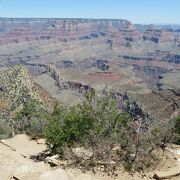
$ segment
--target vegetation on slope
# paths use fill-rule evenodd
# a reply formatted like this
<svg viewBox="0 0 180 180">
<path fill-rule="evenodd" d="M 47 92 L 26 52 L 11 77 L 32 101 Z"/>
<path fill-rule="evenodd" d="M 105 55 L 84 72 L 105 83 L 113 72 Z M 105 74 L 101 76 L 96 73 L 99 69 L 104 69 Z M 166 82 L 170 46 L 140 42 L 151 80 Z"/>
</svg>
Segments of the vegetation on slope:
<svg viewBox="0 0 180 180">
<path fill-rule="evenodd" d="M 111 170 L 122 165 L 124 166 L 126 170 L 137 170 L 139 171 L 154 168 L 156 168 L 159 164 L 161 156 L 157 153 L 160 149 L 164 153 L 165 149 L 169 143 L 173 142 L 177 138 L 179 122 L 178 120 L 173 120 L 149 129 L 144 130 L 142 125 L 141 133 L 139 135 L 138 141 L 134 141 L 135 137 L 133 126 L 132 128 L 133 120 L 131 116 L 119 109 L 118 104 L 110 97 L 96 97 L 93 91 L 92 93 L 86 94 L 84 101 L 78 105 L 68 108 L 62 106 L 56 105 L 53 112 L 47 116 L 48 124 L 45 130 L 45 136 L 52 153 L 59 154 L 61 158 L 68 160 L 74 160 L 74 164 L 84 168 L 90 169 L 99 166 L 99 164 L 106 164 L 107 171 Z M 83 147 L 87 152 L 91 151 L 93 155 L 87 158 L 79 157 L 75 157 L 73 150 L 79 147 Z"/>
<path fill-rule="evenodd" d="M 180 146 L 180 116 L 177 116 L 175 119 L 175 135 L 176 133 L 175 143 L 179 144 Z"/>
<path fill-rule="evenodd" d="M 42 97 L 43 91 L 38 90 L 28 72 L 21 66 L 17 66 L 9 71 L 3 72 L 4 76 L 0 76 L 0 81 L 4 83 L 0 86 L 0 138 L 4 138 L 17 133 L 27 133 L 33 138 L 45 137 L 46 139 L 52 154 L 59 154 L 60 157 L 71 162 L 71 164 L 82 167 L 85 169 L 92 169 L 103 164 L 107 169 L 114 172 L 114 169 L 122 165 L 128 170 L 137 170 L 139 171 L 156 167 L 160 161 L 158 153 L 160 149 L 164 152 L 168 143 L 175 142 L 180 144 L 180 117 L 176 117 L 175 120 L 171 120 L 160 124 L 153 125 L 150 127 L 145 127 L 142 123 L 141 131 L 138 135 L 134 132 L 133 123 L 134 120 L 131 115 L 119 108 L 118 102 L 110 96 L 96 96 L 95 92 L 93 91 L 86 94 L 83 101 L 77 105 L 69 107 L 64 106 L 57 103 L 51 113 L 45 105 L 45 101 Z M 75 152 L 79 148 L 83 149 L 84 154 L 90 154 L 85 159 L 83 155 L 78 157 Z M 12 79 L 16 79 L 16 81 L 12 83 Z"/>
<path fill-rule="evenodd" d="M 15 65 L 17 66 L 0 71 L 0 139 L 9 137 L 14 136 L 15 133 L 19 133 L 23 132 L 29 128 L 29 123 L 32 123 L 36 117 L 34 116 L 39 116 L 40 113 L 44 114 L 44 111 L 48 111 L 53 103 L 53 100 L 50 95 L 35 83 L 28 70 L 24 66 L 20 65 Z M 26 126 L 22 128 L 19 124 Z M 39 123 L 38 119 L 35 123 Z M 18 122 L 18 119 L 22 120 Z M 16 117 L 18 113 L 18 117 Z"/>
<path fill-rule="evenodd" d="M 41 104 L 35 100 L 30 100 L 25 103 L 23 108 L 20 112 L 16 113 L 16 115 L 13 121 L 14 125 L 14 129 L 16 134 L 25 133 L 29 135 L 34 139 L 43 137 L 43 129 L 46 127 L 47 123 L 45 116 L 47 113 L 48 112 L 44 109 L 43 109 Z"/>
</svg>

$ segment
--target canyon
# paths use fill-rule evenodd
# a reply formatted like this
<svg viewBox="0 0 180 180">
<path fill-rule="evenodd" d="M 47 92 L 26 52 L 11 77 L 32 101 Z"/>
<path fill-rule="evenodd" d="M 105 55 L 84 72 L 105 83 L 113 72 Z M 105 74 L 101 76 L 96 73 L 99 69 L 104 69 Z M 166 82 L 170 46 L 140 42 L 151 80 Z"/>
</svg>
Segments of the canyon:
<svg viewBox="0 0 180 180">
<path fill-rule="evenodd" d="M 47 91 L 53 97 L 68 105 L 76 103 L 81 99 L 83 94 L 91 90 L 95 90 L 99 94 L 103 94 L 105 91 L 123 94 L 127 94 L 135 101 L 140 102 L 139 106 L 149 111 L 148 105 L 144 103 L 142 97 L 144 96 L 151 101 L 154 97 L 161 105 L 162 99 L 170 99 L 168 102 L 179 102 L 180 58 L 180 26 L 152 25 L 142 25 L 134 24 L 127 20 L 115 19 L 88 19 L 32 18 L 0 18 L 0 69 L 8 68 L 18 64 L 22 64 L 28 68 L 36 83 Z M 176 103 L 175 107 L 171 105 L 169 116 L 179 109 L 179 104 Z M 168 97 L 163 97 L 159 95 L 159 90 Z M 175 100 L 169 98 L 169 92 Z M 168 90 L 168 94 L 163 92 Z"/>
<path fill-rule="evenodd" d="M 44 139 L 36 140 L 31 140 L 25 135 L 17 135 L 11 139 L 7 138 L 16 134 L 14 125 L 19 112 L 23 111 L 24 107 L 28 107 L 28 103 L 33 101 L 37 105 L 33 111 L 40 111 L 43 116 L 37 114 L 33 117 L 41 124 L 38 127 L 42 128 L 46 126 L 39 121 L 46 113 L 50 113 L 57 102 L 65 107 L 76 105 L 84 99 L 84 95 L 88 92 L 94 92 L 98 97 L 107 96 L 116 101 L 118 108 L 127 113 L 134 119 L 142 119 L 142 123 L 141 130 L 142 134 L 150 133 L 153 127 L 160 127 L 164 128 L 167 122 L 171 122 L 172 119 L 180 114 L 180 25 L 146 25 L 134 24 L 127 20 L 117 19 L 87 19 L 33 18 L 0 18 L 0 120 L 1 124 L 0 129 L 0 139 L 6 139 L 0 141 L 0 158 L 2 161 L 0 168 L 0 176 L 13 179 L 19 178 L 24 179 L 32 179 L 43 178 L 49 173 L 56 173 L 55 168 L 50 167 L 46 162 L 36 162 L 32 161 L 31 157 L 38 157 L 39 152 L 47 149 Z M 169 159 L 162 159 L 162 166 L 149 174 L 131 174 L 119 172 L 120 179 L 150 179 L 171 174 L 179 175 L 179 153 L 175 153 L 171 146 L 167 150 Z M 76 169 L 66 169 L 65 171 L 58 169 L 64 172 L 71 179 L 113 179 L 100 174 L 84 174 Z M 165 172 L 158 171 L 165 168 Z M 7 172 L 3 171 L 9 167 Z"/>
</svg>

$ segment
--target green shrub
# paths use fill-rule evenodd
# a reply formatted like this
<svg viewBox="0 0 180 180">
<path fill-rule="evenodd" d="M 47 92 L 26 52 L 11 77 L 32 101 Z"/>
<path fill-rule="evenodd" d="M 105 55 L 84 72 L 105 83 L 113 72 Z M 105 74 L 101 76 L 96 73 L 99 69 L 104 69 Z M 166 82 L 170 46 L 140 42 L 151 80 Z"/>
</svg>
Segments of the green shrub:
<svg viewBox="0 0 180 180">
<path fill-rule="evenodd" d="M 11 132 L 9 127 L 4 121 L 0 119 L 0 140 L 3 139 L 10 138 Z"/>
<path fill-rule="evenodd" d="M 49 123 L 45 131 L 45 136 L 49 145 L 50 143 L 54 150 L 59 147 L 65 146 L 66 145 L 71 146 L 77 143 L 81 143 L 82 144 L 86 143 L 87 144 L 94 141 L 98 138 L 100 139 L 115 138 L 115 134 L 119 132 L 122 127 L 127 125 L 128 119 L 130 119 L 129 116 L 119 112 L 121 112 L 116 103 L 112 98 L 108 97 L 99 97 L 95 96 L 94 92 L 86 94 L 85 99 L 79 105 L 68 108 L 61 106 L 56 105 L 52 114 L 47 117 Z"/>
<path fill-rule="evenodd" d="M 63 106 L 58 106 L 60 105 L 56 104 L 53 111 L 51 115 L 47 115 L 48 125 L 44 132 L 45 132 L 45 136 L 48 143 L 53 145 L 52 150 L 54 150 L 58 147 L 61 147 L 64 143 L 66 141 L 64 131 L 63 132 L 64 120 L 65 114 L 66 112 Z"/>
<path fill-rule="evenodd" d="M 176 136 L 175 141 L 175 143 L 180 145 L 180 116 L 177 116 L 174 121 L 175 126 L 174 124 Z"/>
<path fill-rule="evenodd" d="M 15 134 L 21 133 L 25 133 L 29 135 L 33 138 L 43 137 L 43 130 L 46 125 L 47 125 L 47 120 L 46 122 L 45 116 L 47 113 L 40 103 L 34 100 L 28 100 L 24 105 L 22 110 L 17 113 L 13 121 L 14 128 L 15 132 Z"/>
<path fill-rule="evenodd" d="M 97 161 L 114 161 L 116 165 L 108 166 L 112 169 L 120 164 L 124 165 L 124 168 L 129 171 L 134 170 L 142 171 L 146 168 L 153 170 L 157 167 L 159 160 L 155 150 L 161 148 L 163 152 L 168 143 L 171 142 L 174 136 L 174 125 L 173 121 L 165 123 L 160 126 L 147 129 L 146 132 L 142 131 L 139 135 L 138 142 L 135 146 L 133 141 L 136 134 L 134 134 L 132 126 L 132 117 L 127 113 L 121 110 L 118 106 L 117 102 L 109 96 L 103 97 L 96 96 L 94 92 L 86 93 L 84 100 L 80 104 L 70 107 L 66 107 L 56 104 L 52 113 L 47 116 L 48 124 L 44 131 L 45 137 L 52 153 L 59 153 L 63 158 L 72 160 L 74 156 L 72 152 L 72 148 L 82 146 L 93 151 L 93 157 L 87 161 L 82 160 L 77 158 L 75 162 L 82 166 L 89 166 L 83 168 L 89 168 L 90 164 L 98 165 Z M 120 150 L 114 152 L 111 148 L 115 147 Z M 177 124 L 176 132 L 179 132 L 179 124 Z M 175 123 L 179 123 L 178 119 Z M 90 161 L 91 163 L 87 165 Z"/>
</svg>

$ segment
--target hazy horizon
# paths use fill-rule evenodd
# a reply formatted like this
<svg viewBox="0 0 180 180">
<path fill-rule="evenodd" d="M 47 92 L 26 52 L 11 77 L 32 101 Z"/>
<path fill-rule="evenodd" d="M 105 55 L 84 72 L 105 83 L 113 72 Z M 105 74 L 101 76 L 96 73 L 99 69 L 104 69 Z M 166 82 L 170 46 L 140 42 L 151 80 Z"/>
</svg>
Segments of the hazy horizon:
<svg viewBox="0 0 180 180">
<path fill-rule="evenodd" d="M 100 19 L 125 19 L 130 21 L 135 24 L 163 24 L 168 25 L 175 24 L 180 24 L 180 15 L 179 11 L 180 5 L 180 0 L 118 0 L 120 1 L 112 0 L 85 0 L 69 0 L 63 1 L 53 0 L 33 0 L 29 1 L 19 0 L 0 0 L 0 17 L 15 18 L 77 18 Z"/>
<path fill-rule="evenodd" d="M 9 19 L 91 19 L 95 20 L 102 19 L 107 20 L 105 19 L 112 20 L 127 20 L 134 24 L 139 25 L 159 25 L 166 26 L 170 25 L 179 26 L 180 24 L 180 23 L 152 23 L 154 22 L 150 23 L 137 23 L 133 22 L 128 19 L 124 19 L 120 18 L 117 19 L 113 18 L 91 18 L 85 17 L 87 18 L 81 17 L 77 17 L 79 18 L 73 17 L 62 17 L 64 18 L 58 17 L 1 17 L 0 15 L 0 18 Z"/>
</svg>

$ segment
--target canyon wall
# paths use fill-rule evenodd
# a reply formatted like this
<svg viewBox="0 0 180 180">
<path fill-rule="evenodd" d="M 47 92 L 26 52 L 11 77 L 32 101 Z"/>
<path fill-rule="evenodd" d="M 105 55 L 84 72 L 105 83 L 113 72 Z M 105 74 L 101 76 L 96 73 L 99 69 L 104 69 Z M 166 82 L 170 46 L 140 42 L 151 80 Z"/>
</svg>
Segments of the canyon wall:
<svg viewBox="0 0 180 180">
<path fill-rule="evenodd" d="M 142 74 L 140 78 L 144 78 L 144 73 L 149 76 L 148 82 L 158 82 L 160 75 L 168 72 L 174 69 L 180 71 L 180 32 L 177 26 L 169 28 L 167 26 L 143 25 L 133 25 L 129 20 L 115 19 L 85 19 L 35 18 L 0 18 L 0 67 L 10 67 L 16 64 L 24 64 L 30 71 L 33 76 L 38 76 L 47 71 L 48 67 L 53 67 L 53 66 L 59 70 L 71 68 L 79 72 L 86 71 L 90 74 L 97 73 L 92 71 L 114 71 L 110 64 L 117 64 L 121 67 L 125 66 L 134 68 L 134 71 L 138 74 Z M 67 79 L 65 87 L 77 87 L 81 85 L 68 84 L 69 80 Z M 50 75 L 54 78 L 58 78 L 52 71 Z"/>
</svg>

